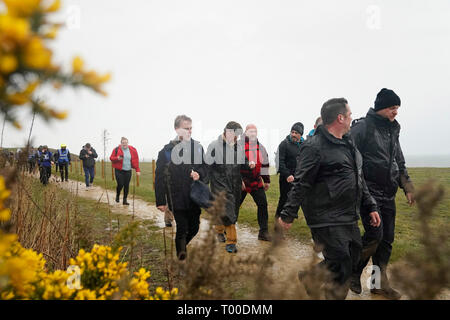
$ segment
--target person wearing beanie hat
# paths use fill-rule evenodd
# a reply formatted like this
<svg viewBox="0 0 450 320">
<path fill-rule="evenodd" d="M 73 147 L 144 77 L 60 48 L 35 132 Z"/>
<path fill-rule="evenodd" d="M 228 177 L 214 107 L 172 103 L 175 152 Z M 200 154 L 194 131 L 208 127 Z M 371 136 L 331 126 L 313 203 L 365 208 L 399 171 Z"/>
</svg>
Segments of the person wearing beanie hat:
<svg viewBox="0 0 450 320">
<path fill-rule="evenodd" d="M 304 141 L 302 136 L 304 132 L 304 126 L 301 122 L 297 122 L 292 125 L 290 134 L 280 143 L 276 155 L 276 163 L 277 173 L 279 173 L 279 186 L 280 194 L 278 204 L 275 215 L 275 221 L 277 221 L 281 211 L 288 198 L 287 196 L 292 187 L 295 171 L 297 164 L 297 157 L 300 152 L 300 146 Z M 276 232 L 282 236 L 282 230 L 276 222 L 274 226 Z"/>
<path fill-rule="evenodd" d="M 374 109 L 376 111 L 377 111 L 394 106 L 400 106 L 401 102 L 400 98 L 394 91 L 389 89 L 383 88 L 377 95 L 375 102 Z"/>
<path fill-rule="evenodd" d="M 302 136 L 304 132 L 304 125 L 300 122 L 295 123 L 291 128 L 291 131 L 295 131 L 301 135 L 299 136 Z"/>
<path fill-rule="evenodd" d="M 226 242 L 225 250 L 229 253 L 237 253 L 237 234 L 235 225 L 238 219 L 243 182 L 241 174 L 241 170 L 254 170 L 255 164 L 249 165 L 245 155 L 244 143 L 237 140 L 243 133 L 242 127 L 238 122 L 230 121 L 226 125 L 222 134 L 208 146 L 206 157 L 206 161 L 209 166 L 209 173 L 211 192 L 215 195 L 224 193 L 226 198 L 225 209 L 225 214 L 219 220 L 214 222 L 218 238 L 220 242 Z"/>
<path fill-rule="evenodd" d="M 376 201 L 382 222 L 379 227 L 371 226 L 367 218 L 367 208 L 361 206 L 361 215 L 365 233 L 363 237 L 363 248 L 360 263 L 353 275 L 351 281 L 351 290 L 358 294 L 362 291 L 360 279 L 363 270 L 371 257 L 374 265 L 379 267 L 381 275 L 380 288 L 371 288 L 372 293 L 382 295 L 389 299 L 399 299 L 402 295 L 390 286 L 387 276 L 387 267 L 390 259 L 395 233 L 395 226 L 396 206 L 395 199 L 398 187 L 403 189 L 409 204 L 413 205 L 415 201 L 413 196 L 414 188 L 408 173 L 399 140 L 400 126 L 396 119 L 401 102 L 399 96 L 392 90 L 383 88 L 377 95 L 373 108 L 370 108 L 365 118 L 358 119 L 353 122 L 351 130 L 351 135 L 363 158 L 363 171 L 367 186 L 371 194 Z"/>
</svg>

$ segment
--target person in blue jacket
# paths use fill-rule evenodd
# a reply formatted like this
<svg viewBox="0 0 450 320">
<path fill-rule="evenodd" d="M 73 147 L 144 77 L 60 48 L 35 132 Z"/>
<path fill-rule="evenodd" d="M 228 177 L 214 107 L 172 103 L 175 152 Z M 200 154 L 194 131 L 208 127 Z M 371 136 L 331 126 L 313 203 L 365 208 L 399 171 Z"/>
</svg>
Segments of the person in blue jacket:
<svg viewBox="0 0 450 320">
<path fill-rule="evenodd" d="M 47 185 L 50 177 L 51 175 L 51 168 L 54 163 L 52 160 L 52 154 L 48 149 L 48 148 L 45 144 L 42 148 L 42 153 L 41 151 L 39 160 L 40 168 L 40 181 L 45 185 Z"/>
</svg>

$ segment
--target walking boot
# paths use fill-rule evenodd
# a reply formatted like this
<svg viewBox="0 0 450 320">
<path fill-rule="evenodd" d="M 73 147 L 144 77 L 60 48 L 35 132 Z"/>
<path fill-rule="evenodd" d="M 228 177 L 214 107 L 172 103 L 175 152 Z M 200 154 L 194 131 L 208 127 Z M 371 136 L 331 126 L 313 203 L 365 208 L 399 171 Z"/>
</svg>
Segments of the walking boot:
<svg viewBox="0 0 450 320">
<path fill-rule="evenodd" d="M 265 241 L 269 241 L 269 243 L 272 239 L 268 231 L 264 231 L 262 232 L 260 231 L 258 235 L 258 240 Z"/>
<path fill-rule="evenodd" d="M 237 253 L 238 250 L 237 249 L 235 244 L 227 244 L 226 247 L 226 251 L 229 253 Z"/>
<path fill-rule="evenodd" d="M 217 235 L 218 241 L 223 243 L 226 242 L 226 238 L 224 233 L 218 233 Z"/>
<path fill-rule="evenodd" d="M 387 276 L 385 268 L 384 270 L 382 269 L 381 271 L 380 288 L 373 288 L 370 290 L 372 294 L 377 294 L 381 295 L 387 299 L 392 300 L 398 300 L 400 299 L 402 295 L 397 291 L 390 286 Z"/>
<path fill-rule="evenodd" d="M 362 290 L 361 281 L 360 282 L 361 275 L 359 274 L 352 274 L 350 281 L 350 290 L 353 292 L 357 294 L 361 294 Z"/>
</svg>

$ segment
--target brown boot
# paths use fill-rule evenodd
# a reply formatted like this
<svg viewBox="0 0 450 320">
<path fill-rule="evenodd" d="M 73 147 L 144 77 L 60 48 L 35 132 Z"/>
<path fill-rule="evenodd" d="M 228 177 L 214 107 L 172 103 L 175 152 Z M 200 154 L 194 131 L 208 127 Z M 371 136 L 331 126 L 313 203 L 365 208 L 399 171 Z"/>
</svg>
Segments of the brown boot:
<svg viewBox="0 0 450 320">
<path fill-rule="evenodd" d="M 374 288 L 370 290 L 372 294 L 379 294 L 386 298 L 386 299 L 393 300 L 398 300 L 400 299 L 402 295 L 397 291 L 390 286 L 388 278 L 387 279 L 386 269 L 382 269 L 381 272 L 381 288 Z"/>
</svg>

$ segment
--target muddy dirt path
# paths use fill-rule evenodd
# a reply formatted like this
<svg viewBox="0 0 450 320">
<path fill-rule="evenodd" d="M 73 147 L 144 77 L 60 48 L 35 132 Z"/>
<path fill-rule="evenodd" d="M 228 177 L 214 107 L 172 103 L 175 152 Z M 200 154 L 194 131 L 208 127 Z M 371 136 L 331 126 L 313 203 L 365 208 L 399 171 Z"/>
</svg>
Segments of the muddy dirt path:
<svg viewBox="0 0 450 320">
<path fill-rule="evenodd" d="M 131 206 L 124 206 L 120 203 L 115 203 L 115 191 L 108 190 L 107 193 L 102 187 L 95 185 L 87 190 L 83 182 L 71 181 L 64 183 L 58 183 L 58 185 L 65 189 L 82 197 L 98 201 L 104 203 L 108 203 L 108 197 L 112 212 L 122 214 L 133 214 L 133 205 L 135 217 L 147 220 L 152 220 L 155 224 L 161 228 L 165 228 L 164 215 L 155 206 L 155 205 L 136 197 L 134 203 L 129 195 L 128 201 Z M 302 243 L 297 240 L 288 237 L 279 248 L 278 260 L 273 267 L 282 274 L 296 274 L 297 271 L 306 269 L 310 262 L 313 252 L 312 243 Z M 264 241 L 259 241 L 257 238 L 258 231 L 247 226 L 243 225 L 237 224 L 238 244 L 238 255 L 263 253 L 271 244 Z M 364 271 L 362 279 L 363 293 L 359 296 L 350 291 L 346 299 L 356 300 L 381 299 L 380 297 L 371 295 L 369 290 L 365 285 L 367 281 L 369 273 Z M 209 228 L 209 221 L 202 218 L 199 233 L 189 246 L 194 246 L 198 243 Z"/>
</svg>

